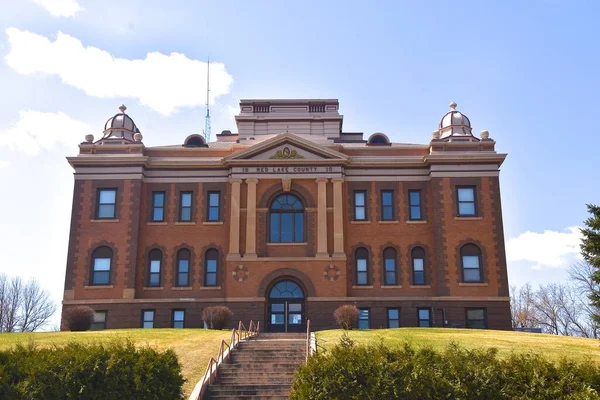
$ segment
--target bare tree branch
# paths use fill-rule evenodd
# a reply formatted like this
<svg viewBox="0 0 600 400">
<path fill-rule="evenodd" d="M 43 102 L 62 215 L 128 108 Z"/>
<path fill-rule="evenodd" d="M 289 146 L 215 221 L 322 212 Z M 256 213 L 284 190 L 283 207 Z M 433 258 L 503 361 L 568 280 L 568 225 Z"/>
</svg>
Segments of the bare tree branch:
<svg viewBox="0 0 600 400">
<path fill-rule="evenodd" d="M 44 325 L 54 313 L 56 308 L 52 301 L 49 298 L 49 293 L 43 290 L 35 280 L 32 280 L 27 283 L 23 290 L 23 296 L 20 326 L 20 330 L 24 332 L 33 332 Z"/>
<path fill-rule="evenodd" d="M 9 278 L 4 274 L 0 274 L 0 332 L 15 332 L 20 331 L 29 332 L 34 331 L 42 327 L 49 320 L 56 310 L 55 304 L 50 300 L 49 293 L 42 289 L 35 280 L 30 280 L 25 285 L 20 277 Z"/>
</svg>

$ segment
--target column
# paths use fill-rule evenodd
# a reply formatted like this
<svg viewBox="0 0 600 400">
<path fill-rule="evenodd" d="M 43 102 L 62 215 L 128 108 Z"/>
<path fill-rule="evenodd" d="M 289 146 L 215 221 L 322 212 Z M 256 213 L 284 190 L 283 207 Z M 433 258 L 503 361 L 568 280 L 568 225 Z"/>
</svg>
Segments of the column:
<svg viewBox="0 0 600 400">
<path fill-rule="evenodd" d="M 343 196 L 342 185 L 345 179 L 341 178 L 332 178 L 333 186 L 333 210 L 334 216 L 333 220 L 334 238 L 334 256 L 338 257 L 345 256 L 344 245 L 343 218 Z"/>
<path fill-rule="evenodd" d="M 328 257 L 327 242 L 327 213 L 326 190 L 327 178 L 317 178 L 316 181 L 318 185 L 317 218 L 318 222 L 318 226 L 317 257 Z"/>
<path fill-rule="evenodd" d="M 247 212 L 246 219 L 247 223 L 246 232 L 246 248 L 244 258 L 256 258 L 256 188 L 258 180 L 259 179 L 253 178 L 246 179 L 247 187 Z"/>
<path fill-rule="evenodd" d="M 229 256 L 240 256 L 239 252 L 240 220 L 240 188 L 242 179 L 230 178 L 231 188 L 231 206 L 230 227 L 229 250 Z"/>
</svg>

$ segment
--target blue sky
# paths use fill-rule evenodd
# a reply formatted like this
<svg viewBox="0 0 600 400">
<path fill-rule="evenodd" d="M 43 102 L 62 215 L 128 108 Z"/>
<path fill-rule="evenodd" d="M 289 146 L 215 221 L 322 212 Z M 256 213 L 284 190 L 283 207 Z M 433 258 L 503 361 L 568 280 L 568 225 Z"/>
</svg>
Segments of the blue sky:
<svg viewBox="0 0 600 400">
<path fill-rule="evenodd" d="M 510 278 L 512 284 L 537 283 L 565 280 L 567 267 L 576 260 L 579 236 L 576 228 L 587 217 L 585 203 L 600 203 L 597 156 L 600 79 L 600 34 L 596 26 L 600 3 L 589 1 L 564 2 L 554 1 L 452 2 L 356 1 L 171 1 L 0 0 L 0 181 L 4 190 L 0 205 L 5 214 L 0 225 L 0 241 L 3 245 L 0 272 L 37 277 L 61 301 L 72 198 L 72 171 L 64 156 L 74 155 L 85 134 L 101 135 L 104 123 L 123 102 L 142 131 L 146 145 L 181 143 L 190 133 L 202 132 L 206 57 L 211 56 L 213 130 L 235 129 L 233 117 L 240 98 L 339 98 L 346 131 L 385 132 L 393 141 L 427 143 L 451 100 L 471 119 L 475 133 L 485 129 L 497 142 L 497 151 L 509 153 L 500 175 Z"/>
</svg>

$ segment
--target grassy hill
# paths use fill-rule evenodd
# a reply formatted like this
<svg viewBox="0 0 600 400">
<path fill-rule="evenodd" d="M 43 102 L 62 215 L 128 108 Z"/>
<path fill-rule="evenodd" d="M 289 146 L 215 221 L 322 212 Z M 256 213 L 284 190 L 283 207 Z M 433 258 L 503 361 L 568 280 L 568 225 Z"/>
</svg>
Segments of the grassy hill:
<svg viewBox="0 0 600 400">
<path fill-rule="evenodd" d="M 377 343 L 382 340 L 387 346 L 402 346 L 406 341 L 416 346 L 430 346 L 436 349 L 444 348 L 448 343 L 455 341 L 467 348 L 484 347 L 496 347 L 500 349 L 500 354 L 508 354 L 512 351 L 521 352 L 538 352 L 555 361 L 563 356 L 580 361 L 590 360 L 600 364 L 600 341 L 598 340 L 525 333 L 484 330 L 425 328 L 400 328 L 359 331 L 349 331 L 350 337 L 361 343 Z M 219 343 L 222 339 L 229 340 L 230 331 L 217 331 L 197 329 L 128 329 L 90 332 L 7 333 L 0 334 L 0 350 L 9 348 L 18 343 L 26 344 L 32 340 L 39 346 L 65 345 L 72 341 L 83 342 L 108 342 L 112 340 L 128 338 L 138 345 L 146 345 L 159 349 L 173 348 L 182 364 L 183 375 L 187 380 L 183 390 L 188 395 L 205 370 L 209 357 L 216 357 Z M 336 344 L 342 334 L 342 330 L 317 331 L 318 345 L 328 349 Z"/>
<path fill-rule="evenodd" d="M 429 346 L 437 350 L 442 349 L 454 341 L 467 348 L 495 347 L 499 349 L 499 355 L 507 355 L 513 352 L 522 352 L 539 353 L 551 360 L 558 360 L 563 357 L 579 361 L 591 361 L 600 364 L 600 340 L 540 334 L 487 330 L 435 328 L 401 328 L 397 329 L 385 329 L 358 331 L 350 331 L 348 336 L 360 343 L 371 344 L 377 344 L 382 340 L 385 345 L 393 347 L 401 346 L 407 342 L 417 347 Z M 326 349 L 337 344 L 343 331 L 338 330 L 316 332 L 318 344 Z"/>
</svg>

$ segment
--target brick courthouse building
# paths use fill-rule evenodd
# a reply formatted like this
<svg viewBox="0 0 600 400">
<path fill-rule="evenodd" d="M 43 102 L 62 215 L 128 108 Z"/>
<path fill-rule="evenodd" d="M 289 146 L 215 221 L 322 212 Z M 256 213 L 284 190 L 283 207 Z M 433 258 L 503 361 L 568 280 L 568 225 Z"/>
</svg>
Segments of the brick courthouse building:
<svg viewBox="0 0 600 400">
<path fill-rule="evenodd" d="M 484 130 L 479 139 L 472 134 L 470 120 L 451 105 L 428 144 L 391 143 L 386 135 L 343 132 L 338 100 L 241 100 L 236 133 L 224 131 L 210 144 L 197 134 L 170 146 L 144 147 L 142 135 L 122 105 L 118 114 L 108 120 L 101 140 L 88 135 L 77 156 L 67 158 L 75 170 L 74 195 L 63 307 L 85 304 L 97 311 L 94 328 L 173 327 L 202 327 L 201 309 L 213 305 L 227 305 L 234 313 L 234 321 L 259 320 L 264 331 L 301 331 L 309 318 L 315 329 L 334 327 L 333 312 L 341 304 L 354 304 L 361 310 L 359 327 L 459 326 L 510 330 L 509 295 L 499 185 L 499 168 L 506 156 L 495 152 L 495 143 Z"/>
</svg>

